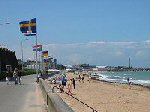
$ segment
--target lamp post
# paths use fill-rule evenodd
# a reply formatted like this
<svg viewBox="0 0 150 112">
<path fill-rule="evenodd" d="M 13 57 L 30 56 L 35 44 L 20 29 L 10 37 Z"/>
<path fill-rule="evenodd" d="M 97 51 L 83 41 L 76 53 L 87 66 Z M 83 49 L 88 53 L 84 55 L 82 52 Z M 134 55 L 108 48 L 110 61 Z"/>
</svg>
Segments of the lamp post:
<svg viewBox="0 0 150 112">
<path fill-rule="evenodd" d="M 22 76 L 23 74 L 24 68 L 23 55 L 23 40 L 21 40 L 21 49 L 22 61 L 21 65 L 22 63 Z M 27 38 L 24 40 L 29 40 Z"/>
<path fill-rule="evenodd" d="M 1 26 L 5 24 L 7 24 L 7 25 L 11 23 L 7 22 L 5 23 L 0 23 L 0 27 Z"/>
</svg>

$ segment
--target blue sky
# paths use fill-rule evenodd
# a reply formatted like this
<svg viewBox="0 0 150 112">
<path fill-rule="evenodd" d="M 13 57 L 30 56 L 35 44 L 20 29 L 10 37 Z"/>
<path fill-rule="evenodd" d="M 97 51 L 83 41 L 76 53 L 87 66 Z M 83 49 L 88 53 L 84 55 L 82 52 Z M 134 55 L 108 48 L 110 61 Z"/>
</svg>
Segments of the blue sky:
<svg viewBox="0 0 150 112">
<path fill-rule="evenodd" d="M 21 58 L 20 42 L 23 41 L 24 55 L 25 60 L 34 58 L 32 50 L 32 46 L 35 42 L 35 37 L 27 37 L 30 39 L 26 41 L 24 37 L 19 30 L 19 22 L 23 20 L 25 21 L 33 18 L 37 18 L 37 22 L 38 42 L 43 45 L 43 50 L 48 50 L 49 54 L 57 58 L 59 63 L 66 64 L 75 64 L 86 63 L 100 65 L 114 65 L 112 66 L 124 65 L 128 66 L 128 58 L 130 57 L 133 66 L 138 67 L 150 67 L 150 13 L 150 1 L 148 0 L 82 0 L 42 0 L 1 0 L 0 3 L 0 8 L 1 12 L 0 19 L 0 28 L 0 44 L 7 47 L 12 50 L 16 52 L 17 58 Z M 12 24 L 4 24 L 9 21 Z"/>
</svg>

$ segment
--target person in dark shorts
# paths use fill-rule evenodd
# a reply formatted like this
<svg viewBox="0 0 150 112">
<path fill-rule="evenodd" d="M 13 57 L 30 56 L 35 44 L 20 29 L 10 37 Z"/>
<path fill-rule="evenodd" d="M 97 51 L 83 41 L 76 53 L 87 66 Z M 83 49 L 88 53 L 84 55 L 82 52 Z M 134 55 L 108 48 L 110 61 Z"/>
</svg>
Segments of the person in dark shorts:
<svg viewBox="0 0 150 112">
<path fill-rule="evenodd" d="M 21 82 L 22 70 L 18 70 L 18 82 L 21 86 Z"/>
<path fill-rule="evenodd" d="M 74 88 L 75 90 L 75 79 L 73 77 L 72 82 Z"/>
<path fill-rule="evenodd" d="M 67 80 L 65 74 L 62 78 L 62 85 L 65 86 L 66 86 L 66 84 Z"/>
<path fill-rule="evenodd" d="M 128 76 L 127 81 L 129 85 L 130 83 L 130 81 L 128 80 L 130 80 Z"/>
<path fill-rule="evenodd" d="M 81 78 L 80 74 L 79 77 L 79 83 L 81 79 Z"/>
<path fill-rule="evenodd" d="M 10 70 L 7 70 L 6 73 L 6 78 L 7 86 L 9 84 L 10 80 L 11 74 Z"/>
<path fill-rule="evenodd" d="M 14 81 L 15 81 L 15 85 L 18 84 L 18 69 L 16 67 L 13 73 Z"/>
<path fill-rule="evenodd" d="M 83 75 L 81 79 L 82 81 L 84 84 L 84 77 Z"/>
</svg>

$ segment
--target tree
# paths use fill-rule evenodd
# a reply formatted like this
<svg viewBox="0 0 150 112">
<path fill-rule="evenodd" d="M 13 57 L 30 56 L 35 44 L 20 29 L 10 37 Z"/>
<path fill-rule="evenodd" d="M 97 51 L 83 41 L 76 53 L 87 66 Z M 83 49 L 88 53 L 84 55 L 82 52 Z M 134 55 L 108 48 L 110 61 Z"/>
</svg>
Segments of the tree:
<svg viewBox="0 0 150 112">
<path fill-rule="evenodd" d="M 14 70 L 14 68 L 18 67 L 18 63 L 17 59 L 15 55 L 15 52 L 11 51 L 6 48 L 0 48 L 0 66 L 1 64 L 0 68 L 1 70 L 0 71 L 6 71 L 6 65 L 11 65 L 12 66 L 12 70 Z"/>
</svg>

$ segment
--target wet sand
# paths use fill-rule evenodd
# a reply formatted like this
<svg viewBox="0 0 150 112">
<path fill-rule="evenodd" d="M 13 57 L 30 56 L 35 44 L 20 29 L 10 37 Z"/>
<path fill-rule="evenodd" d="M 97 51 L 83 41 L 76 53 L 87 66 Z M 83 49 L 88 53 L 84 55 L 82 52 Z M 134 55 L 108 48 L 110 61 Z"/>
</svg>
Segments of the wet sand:
<svg viewBox="0 0 150 112">
<path fill-rule="evenodd" d="M 65 91 L 64 93 L 58 93 L 63 100 L 76 112 L 93 112 L 93 110 L 100 112 L 149 112 L 150 110 L 150 89 L 142 87 L 142 86 L 131 85 L 131 88 L 129 85 L 125 84 L 110 83 L 101 81 L 94 80 L 90 80 L 90 82 L 88 77 L 85 77 L 84 82 L 80 81 L 77 79 L 78 75 L 74 75 L 73 73 L 67 73 L 67 77 L 70 78 L 75 78 L 76 80 L 76 89 L 73 89 L 73 85 L 72 88 L 72 96 L 67 95 L 66 92 L 68 91 L 66 86 Z"/>
</svg>

